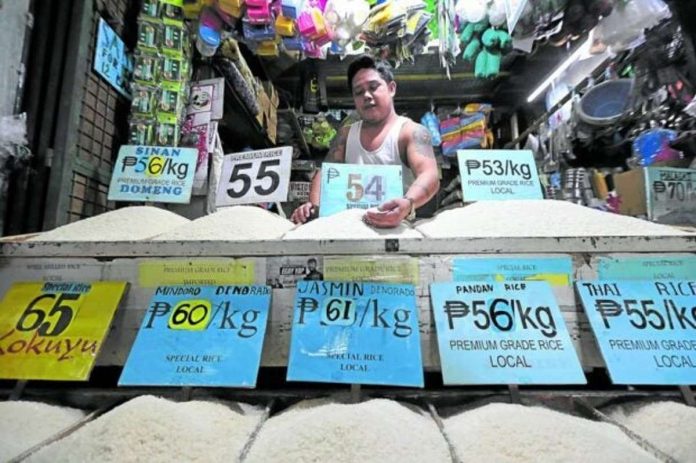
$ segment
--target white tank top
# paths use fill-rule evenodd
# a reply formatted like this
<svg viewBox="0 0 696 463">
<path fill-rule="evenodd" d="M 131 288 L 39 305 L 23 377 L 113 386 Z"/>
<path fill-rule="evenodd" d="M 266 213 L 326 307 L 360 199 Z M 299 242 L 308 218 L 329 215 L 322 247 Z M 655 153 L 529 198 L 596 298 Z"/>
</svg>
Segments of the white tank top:
<svg viewBox="0 0 696 463">
<path fill-rule="evenodd" d="M 372 165 L 402 165 L 402 175 L 405 191 L 410 186 L 414 179 L 410 168 L 403 163 L 400 155 L 398 142 L 401 129 L 408 118 L 398 116 L 397 120 L 391 128 L 380 147 L 373 151 L 370 151 L 364 148 L 360 140 L 360 136 L 362 121 L 355 122 L 350 127 L 346 145 L 346 155 L 345 162 L 349 164 Z"/>
</svg>

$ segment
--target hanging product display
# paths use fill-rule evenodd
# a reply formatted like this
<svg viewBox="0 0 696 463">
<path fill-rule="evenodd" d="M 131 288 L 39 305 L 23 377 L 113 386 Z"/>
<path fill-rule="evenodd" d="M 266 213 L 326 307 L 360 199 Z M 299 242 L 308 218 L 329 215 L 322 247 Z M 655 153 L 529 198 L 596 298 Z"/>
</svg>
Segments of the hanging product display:
<svg viewBox="0 0 696 463">
<path fill-rule="evenodd" d="M 183 20 L 183 11 L 180 0 L 145 0 L 138 18 L 138 35 L 134 61 L 134 81 L 132 87 L 133 99 L 131 109 L 129 143 L 139 145 L 177 146 L 179 142 L 181 125 L 188 95 L 188 84 L 191 73 L 190 61 L 192 54 L 189 32 Z"/>
</svg>

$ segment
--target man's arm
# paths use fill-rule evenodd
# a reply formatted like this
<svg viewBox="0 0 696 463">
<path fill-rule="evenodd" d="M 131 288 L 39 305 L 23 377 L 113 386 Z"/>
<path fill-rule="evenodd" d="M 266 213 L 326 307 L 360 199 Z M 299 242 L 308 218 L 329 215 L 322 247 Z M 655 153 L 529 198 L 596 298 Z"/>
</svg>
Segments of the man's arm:
<svg viewBox="0 0 696 463">
<path fill-rule="evenodd" d="M 317 169 L 314 174 L 311 181 L 309 197 L 309 201 L 298 207 L 292 214 L 291 219 L 294 223 L 299 224 L 307 222 L 317 212 L 320 199 L 321 189 L 321 169 Z M 350 128 L 348 125 L 340 128 L 337 134 L 332 141 L 327 155 L 323 162 L 328 162 L 341 163 L 345 162 L 345 153 L 348 135 Z"/>
<path fill-rule="evenodd" d="M 383 228 L 392 228 L 398 226 L 409 214 L 411 210 L 411 201 L 416 209 L 428 202 L 437 192 L 440 186 L 438 169 L 431 142 L 431 135 L 425 127 L 416 123 L 410 123 L 404 132 L 406 148 L 406 161 L 416 177 L 403 198 L 394 198 L 379 206 L 379 211 L 367 211 L 366 220 L 369 224 Z"/>
</svg>

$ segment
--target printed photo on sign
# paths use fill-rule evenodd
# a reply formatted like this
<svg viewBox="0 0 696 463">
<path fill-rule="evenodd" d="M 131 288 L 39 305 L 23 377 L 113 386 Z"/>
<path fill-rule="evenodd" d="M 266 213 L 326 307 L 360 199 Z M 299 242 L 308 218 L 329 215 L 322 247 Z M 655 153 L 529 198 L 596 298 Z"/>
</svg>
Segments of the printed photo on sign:
<svg viewBox="0 0 696 463">
<path fill-rule="evenodd" d="M 45 282 L 13 283 L 0 303 L 0 378 L 23 380 L 87 380 L 99 353 L 115 312 L 120 304 L 128 286 L 127 282 L 103 282 Z"/>
<path fill-rule="evenodd" d="M 616 384 L 661 385 L 696 385 L 696 280 L 629 281 L 607 280 L 603 281 L 578 281 L 576 286 L 609 372 L 612 382 Z"/>
<path fill-rule="evenodd" d="M 224 157 L 221 177 L 218 186 L 216 198 L 216 207 L 224 206 L 276 202 L 283 202 L 287 201 L 290 176 L 293 147 L 281 147 L 240 153 L 228 154 Z"/>
<path fill-rule="evenodd" d="M 410 285 L 344 282 L 312 281 L 300 281 L 296 290 L 287 378 L 291 381 L 408 386 L 423 387 L 423 378 L 420 337 L 414 287 Z"/>
<path fill-rule="evenodd" d="M 436 325 L 438 345 L 442 367 L 444 384 L 585 384 L 586 380 L 581 366 L 561 313 L 549 284 L 543 281 L 498 283 L 480 281 L 468 282 L 435 283 L 431 285 L 431 302 Z"/>
<path fill-rule="evenodd" d="M 172 203 L 189 203 L 191 194 L 198 155 L 197 148 L 180 148 L 156 146 L 124 145 L 120 149 L 113 171 L 107 199 L 114 201 L 138 201 Z"/>
<path fill-rule="evenodd" d="M 161 286 L 157 288 L 150 302 L 120 378 L 119 385 L 220 386 L 253 388 L 256 382 L 270 306 L 270 288 L 263 286 L 219 286 Z"/>
<path fill-rule="evenodd" d="M 321 192 L 319 213 L 323 218 L 348 209 L 367 209 L 377 206 L 390 199 L 402 197 L 404 193 L 402 175 L 402 167 L 394 165 L 363 165 L 328 163 L 323 163 L 321 174 Z"/>
<path fill-rule="evenodd" d="M 527 150 L 461 150 L 457 152 L 463 197 L 465 202 L 471 202 L 485 200 L 543 199 L 542 191 L 535 162 L 532 152 Z"/>
<path fill-rule="evenodd" d="M 323 258 L 320 256 L 290 256 L 292 257 L 267 258 L 266 280 L 266 284 L 274 289 L 289 288 L 295 288 L 298 281 L 316 281 L 324 279 L 323 266 Z"/>
</svg>

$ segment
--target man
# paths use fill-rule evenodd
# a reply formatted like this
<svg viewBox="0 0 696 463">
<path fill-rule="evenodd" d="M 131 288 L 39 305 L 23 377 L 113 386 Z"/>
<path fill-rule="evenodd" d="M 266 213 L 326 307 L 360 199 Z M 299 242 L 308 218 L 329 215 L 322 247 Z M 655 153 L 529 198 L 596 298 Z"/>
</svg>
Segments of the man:
<svg viewBox="0 0 696 463">
<path fill-rule="evenodd" d="M 302 280 L 308 281 L 323 280 L 323 273 L 317 270 L 317 266 L 318 262 L 315 258 L 309 258 L 307 262 L 307 267 L 308 271 L 306 275 Z"/>
<path fill-rule="evenodd" d="M 401 117 L 396 114 L 393 101 L 397 86 L 389 63 L 375 60 L 365 55 L 351 63 L 348 70 L 348 84 L 353 96 L 354 103 L 361 120 L 347 127 L 342 127 L 333 141 L 325 162 L 357 164 L 387 164 L 404 166 L 404 178 L 413 173 L 414 180 L 408 184 L 406 194 L 402 197 L 389 199 L 378 207 L 366 211 L 363 219 L 367 224 L 381 228 L 395 228 L 406 218 L 412 219 L 415 215 L 415 209 L 427 203 L 439 190 L 439 175 L 431 143 L 431 135 L 425 127 L 405 117 Z M 320 171 L 316 171 L 311 183 L 309 201 L 300 206 L 293 212 L 291 220 L 299 224 L 304 223 L 317 215 L 320 196 L 321 178 Z"/>
</svg>

